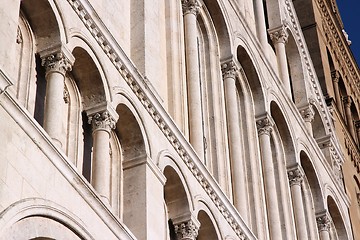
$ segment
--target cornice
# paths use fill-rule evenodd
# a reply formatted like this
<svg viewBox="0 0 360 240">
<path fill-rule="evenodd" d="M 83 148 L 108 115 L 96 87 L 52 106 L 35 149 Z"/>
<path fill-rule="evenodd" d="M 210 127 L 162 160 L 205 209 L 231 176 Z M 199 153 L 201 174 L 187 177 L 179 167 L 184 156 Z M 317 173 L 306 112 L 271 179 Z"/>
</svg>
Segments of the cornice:
<svg viewBox="0 0 360 240">
<path fill-rule="evenodd" d="M 87 0 L 67 0 L 70 5 L 100 46 L 111 62 L 132 90 L 164 135 L 202 187 L 239 238 L 243 240 L 257 239 L 243 221 L 234 207 L 223 193 L 219 186 L 198 157 L 195 152 L 161 104 L 152 91 L 150 91 L 145 79 L 133 64 L 97 15 L 95 10 Z"/>
<path fill-rule="evenodd" d="M 360 95 L 360 75 L 357 64 L 353 58 L 351 53 L 346 39 L 342 31 L 342 25 L 337 25 L 335 18 L 334 13 L 332 9 L 334 7 L 328 5 L 325 0 L 318 0 L 316 1 L 322 15 L 322 22 L 323 29 L 327 38 L 328 43 L 327 45 L 336 57 L 333 59 L 342 67 L 338 70 L 343 73 L 342 75 L 347 77 L 342 78 L 352 90 L 350 91 Z"/>
</svg>

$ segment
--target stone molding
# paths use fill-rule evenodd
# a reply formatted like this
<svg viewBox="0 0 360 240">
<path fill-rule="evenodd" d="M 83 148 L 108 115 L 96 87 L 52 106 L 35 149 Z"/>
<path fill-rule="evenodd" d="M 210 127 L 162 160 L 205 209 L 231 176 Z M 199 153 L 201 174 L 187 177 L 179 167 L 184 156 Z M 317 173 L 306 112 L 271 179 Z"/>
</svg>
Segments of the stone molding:
<svg viewBox="0 0 360 240">
<path fill-rule="evenodd" d="M 201 6 L 198 0 L 182 0 L 182 5 L 183 15 L 189 14 L 198 15 L 198 14 L 200 10 Z"/>
<path fill-rule="evenodd" d="M 289 170 L 288 171 L 288 177 L 290 185 L 290 186 L 297 185 L 301 185 L 302 181 L 303 182 L 305 174 L 304 173 L 301 166 L 299 165 L 298 165 L 293 168 Z"/>
<path fill-rule="evenodd" d="M 307 122 L 311 123 L 314 119 L 315 115 L 315 111 L 313 105 L 311 105 L 311 104 L 307 106 L 301 110 L 300 109 L 300 113 L 305 122 Z"/>
<path fill-rule="evenodd" d="M 269 30 L 270 37 L 274 44 L 279 43 L 287 43 L 289 35 L 287 31 L 287 28 L 283 25 L 279 27 L 274 29 Z"/>
<path fill-rule="evenodd" d="M 326 212 L 317 216 L 316 219 L 318 230 L 319 232 L 324 231 L 330 231 L 331 223 L 331 219 L 327 212 Z"/>
<path fill-rule="evenodd" d="M 256 125 L 258 130 L 258 135 L 260 136 L 264 134 L 269 135 L 272 131 L 275 124 L 271 116 L 267 115 L 266 116 L 256 121 Z"/>
<path fill-rule="evenodd" d="M 177 239 L 182 240 L 196 240 L 197 235 L 198 237 L 199 226 L 195 224 L 193 220 L 189 220 L 187 221 L 186 221 L 174 224 L 175 230 L 177 237 Z"/>
<path fill-rule="evenodd" d="M 224 81 L 227 78 L 231 78 L 235 79 L 238 71 L 239 71 L 239 68 L 233 60 L 229 60 L 231 61 L 226 62 L 222 64 L 221 63 L 221 68 L 223 79 Z"/>
<path fill-rule="evenodd" d="M 116 42 L 116 41 L 103 24 L 91 15 L 90 12 L 95 12 L 88 0 L 67 0 L 70 5 L 101 48 L 132 90 L 164 135 L 168 140 L 203 189 L 213 202 L 216 207 L 238 237 L 243 240 L 257 239 L 241 218 L 236 210 L 224 194 L 220 188 L 198 158 L 196 154 L 172 120 L 154 94 L 150 91 L 144 78 L 132 63 L 126 54 Z"/>
</svg>

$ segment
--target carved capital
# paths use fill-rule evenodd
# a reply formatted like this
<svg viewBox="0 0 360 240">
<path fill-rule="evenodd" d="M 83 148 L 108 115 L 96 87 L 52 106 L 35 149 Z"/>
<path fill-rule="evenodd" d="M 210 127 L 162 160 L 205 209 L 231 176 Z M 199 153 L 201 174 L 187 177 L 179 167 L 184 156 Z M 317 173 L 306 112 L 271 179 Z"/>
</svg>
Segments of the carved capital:
<svg viewBox="0 0 360 240">
<path fill-rule="evenodd" d="M 354 122 L 355 127 L 358 132 L 360 131 L 360 120 L 358 120 Z"/>
<path fill-rule="evenodd" d="M 352 98 L 349 96 L 345 96 L 344 98 L 343 96 L 343 101 L 346 108 L 350 108 L 352 103 Z"/>
<path fill-rule="evenodd" d="M 176 234 L 177 235 L 177 239 L 182 240 L 194 240 L 197 238 L 198 234 L 199 228 L 192 220 L 187 220 L 189 221 L 182 222 L 174 225 Z"/>
<path fill-rule="evenodd" d="M 265 117 L 256 121 L 256 124 L 258 131 L 259 136 L 264 134 L 269 135 L 273 129 L 274 123 L 271 117 L 269 116 L 265 116 Z"/>
<path fill-rule="evenodd" d="M 338 83 L 340 79 L 340 74 L 337 70 L 333 70 L 331 73 L 331 75 L 333 82 Z"/>
<path fill-rule="evenodd" d="M 270 30 L 269 31 L 270 37 L 274 44 L 279 43 L 286 43 L 288 39 L 289 34 L 288 33 L 286 28 L 283 24 L 283 26 Z"/>
<path fill-rule="evenodd" d="M 304 174 L 303 171 L 300 166 L 296 166 L 298 167 L 288 170 L 288 175 L 290 186 L 295 185 L 300 185 L 302 182 L 304 178 Z"/>
<path fill-rule="evenodd" d="M 49 55 L 42 57 L 42 65 L 45 66 L 46 70 L 46 74 L 48 74 L 52 72 L 58 72 L 62 74 L 63 75 L 65 75 L 67 71 L 71 71 L 72 67 L 70 60 L 68 60 L 62 52 L 56 52 Z"/>
<path fill-rule="evenodd" d="M 234 61 L 229 61 L 227 62 L 222 64 L 221 67 L 223 78 L 224 79 L 228 78 L 232 78 L 234 79 L 236 78 L 236 74 L 239 69 L 235 63 Z"/>
<path fill-rule="evenodd" d="M 90 116 L 88 121 L 92 126 L 93 133 L 94 132 L 98 130 L 104 130 L 108 132 L 109 132 L 113 129 L 115 129 L 116 123 L 115 119 L 112 117 L 108 111 L 102 111 L 104 112 L 100 112 L 93 114 L 95 115 Z"/>
<path fill-rule="evenodd" d="M 183 15 L 190 14 L 194 14 L 195 16 L 199 13 L 201 5 L 200 4 L 198 1 L 199 0 L 182 0 L 182 3 Z"/>
<path fill-rule="evenodd" d="M 314 120 L 315 114 L 315 113 L 314 109 L 312 105 L 309 105 L 309 106 L 301 110 L 300 109 L 300 113 L 305 122 L 310 122 L 310 123 Z"/>
<path fill-rule="evenodd" d="M 323 214 L 316 217 L 317 224 L 318 230 L 319 232 L 324 231 L 328 231 L 330 230 L 331 220 L 327 213 L 323 213 Z"/>
</svg>

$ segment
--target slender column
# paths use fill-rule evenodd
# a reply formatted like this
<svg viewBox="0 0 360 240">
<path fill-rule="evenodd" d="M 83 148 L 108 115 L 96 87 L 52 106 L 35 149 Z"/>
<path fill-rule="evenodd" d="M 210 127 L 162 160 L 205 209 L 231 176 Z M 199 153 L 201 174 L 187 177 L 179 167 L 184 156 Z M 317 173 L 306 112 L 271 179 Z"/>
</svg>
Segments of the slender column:
<svg viewBox="0 0 360 240">
<path fill-rule="evenodd" d="M 358 120 L 355 122 L 355 126 L 357 137 L 357 142 L 359 146 L 360 144 L 360 120 Z"/>
<path fill-rule="evenodd" d="M 110 202 L 111 176 L 111 164 L 109 150 L 109 142 L 110 134 L 111 130 L 115 128 L 115 119 L 106 111 L 96 113 L 93 115 L 89 116 L 89 121 L 92 125 L 93 148 L 92 169 L 91 183 L 104 201 L 108 203 Z"/>
<path fill-rule="evenodd" d="M 330 240 L 330 230 L 331 220 L 327 213 L 324 213 L 320 215 L 316 218 L 320 239 L 321 240 Z"/>
<path fill-rule="evenodd" d="M 301 184 L 304 178 L 304 174 L 303 171 L 300 166 L 296 166 L 295 168 L 289 170 L 288 172 L 288 176 L 290 184 L 291 194 L 293 206 L 295 220 L 297 235 L 299 240 L 308 240 L 307 229 L 307 227 L 305 217 L 304 207 L 302 193 Z"/>
<path fill-rule="evenodd" d="M 44 129 L 55 142 L 56 146 L 63 147 L 60 139 L 62 132 L 60 121 L 63 119 L 62 114 L 63 110 L 62 110 L 64 99 L 64 84 L 65 76 L 67 71 L 71 71 L 71 62 L 60 49 L 58 51 L 42 56 L 42 65 L 46 67 L 46 97 L 44 113 Z"/>
<path fill-rule="evenodd" d="M 263 167 L 263 172 L 266 198 L 268 219 L 269 223 L 270 237 L 271 240 L 278 240 L 280 235 L 282 237 L 281 225 L 278 202 L 277 194 L 275 177 L 273 160 L 272 156 L 271 143 L 270 135 L 273 128 L 274 123 L 270 116 L 266 116 L 256 122 L 258 130 L 259 139 L 260 145 L 260 150 Z"/>
<path fill-rule="evenodd" d="M 200 225 L 200 224 L 192 220 L 188 220 L 178 223 L 174 224 L 177 240 L 196 240 L 196 238 L 197 238 Z"/>
<path fill-rule="evenodd" d="M 287 43 L 288 38 L 288 34 L 286 29 L 285 26 L 279 26 L 281 27 L 269 31 L 271 40 L 272 40 L 275 47 L 280 78 L 282 81 L 284 85 L 285 90 L 290 98 L 292 97 L 291 90 L 290 80 L 289 76 L 287 60 L 285 44 Z"/>
<path fill-rule="evenodd" d="M 263 0 L 256 0 L 255 3 L 256 24 L 257 28 L 257 35 L 261 44 L 264 50 L 265 49 L 268 43 L 267 40 L 267 36 L 265 20 L 264 9 Z"/>
<path fill-rule="evenodd" d="M 352 135 L 353 139 L 355 139 L 355 131 L 354 127 L 352 114 L 351 109 L 352 100 L 350 96 L 346 96 L 348 97 L 344 97 L 345 112 L 347 121 L 348 128 L 351 135 Z"/>
<path fill-rule="evenodd" d="M 229 141 L 230 155 L 232 178 L 234 205 L 238 210 L 244 221 L 247 222 L 248 214 L 247 194 L 246 185 L 245 173 L 244 160 L 241 149 L 242 142 L 240 132 L 240 124 L 238 104 L 237 97 L 236 80 L 236 76 L 238 69 L 233 61 L 230 61 L 221 65 L 222 68 L 225 92 L 225 102 L 226 106 L 227 122 Z"/>
<path fill-rule="evenodd" d="M 200 89 L 199 60 L 198 56 L 197 35 L 197 22 L 196 18 L 200 8 L 200 3 L 196 0 L 182 0 L 182 4 L 184 19 L 185 50 L 186 65 L 187 85 L 188 85 L 189 113 L 190 142 L 201 159 L 205 158 L 204 157 L 204 138 L 202 118 L 201 93 Z"/>
<path fill-rule="evenodd" d="M 315 116 L 315 112 L 312 105 L 309 105 L 300 111 L 300 113 L 305 122 L 306 127 L 310 135 L 313 136 L 312 122 L 313 122 Z"/>
<path fill-rule="evenodd" d="M 339 112 L 342 113 L 342 103 L 340 94 L 339 85 L 340 76 L 339 72 L 335 70 L 331 72 L 331 76 L 333 81 L 334 91 L 335 96 L 336 104 L 337 107 Z"/>
</svg>

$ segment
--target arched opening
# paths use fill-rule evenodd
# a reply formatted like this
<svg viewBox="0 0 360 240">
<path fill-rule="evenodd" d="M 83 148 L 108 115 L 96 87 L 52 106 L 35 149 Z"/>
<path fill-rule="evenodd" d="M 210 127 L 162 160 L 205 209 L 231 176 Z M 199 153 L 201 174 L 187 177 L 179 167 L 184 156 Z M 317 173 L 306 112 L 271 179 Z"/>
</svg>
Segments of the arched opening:
<svg viewBox="0 0 360 240">
<path fill-rule="evenodd" d="M 334 199 L 330 196 L 328 196 L 327 199 L 327 204 L 328 210 L 332 220 L 332 225 L 330 230 L 330 234 L 333 238 L 332 239 L 346 240 L 348 238 L 347 234 L 342 215 Z"/>
<path fill-rule="evenodd" d="M 304 209 L 305 213 L 306 221 L 307 225 L 308 235 L 310 239 L 317 239 L 316 218 L 316 214 L 321 212 L 325 208 L 324 203 L 319 181 L 313 165 L 310 160 L 306 153 L 302 151 L 300 154 L 300 160 L 302 168 L 304 171 L 305 176 L 303 184 L 302 183 Z"/>
<path fill-rule="evenodd" d="M 76 240 L 80 240 L 84 239 L 65 224 L 52 219 L 47 217 L 39 216 L 31 216 L 22 219 L 18 221 L 5 231 L 5 232 L 1 237 L 1 239 L 20 239 L 43 240 L 64 240 L 69 239 Z"/>
<path fill-rule="evenodd" d="M 167 213 L 168 229 L 168 233 L 171 240 L 177 240 L 176 231 L 176 225 L 189 221 L 191 218 L 190 208 L 186 192 L 183 183 L 180 178 L 177 172 L 171 167 L 167 166 L 164 170 L 164 175 L 167 179 L 164 188 L 164 198 L 166 206 Z"/>
<path fill-rule="evenodd" d="M 308 103 L 307 90 L 305 82 L 303 63 L 298 47 L 293 36 L 291 31 L 288 38 L 288 42 L 286 45 L 286 54 L 288 62 L 289 74 L 293 101 L 298 108 Z"/>
<path fill-rule="evenodd" d="M 218 235 L 217 234 L 214 224 L 206 212 L 202 210 L 200 210 L 198 214 L 198 219 L 200 223 L 200 228 L 198 234 L 197 240 L 220 239 Z"/>
</svg>

